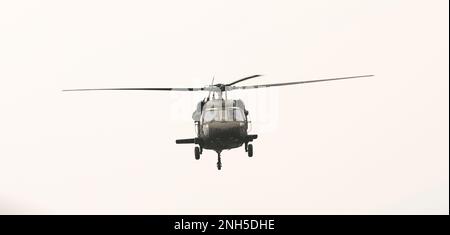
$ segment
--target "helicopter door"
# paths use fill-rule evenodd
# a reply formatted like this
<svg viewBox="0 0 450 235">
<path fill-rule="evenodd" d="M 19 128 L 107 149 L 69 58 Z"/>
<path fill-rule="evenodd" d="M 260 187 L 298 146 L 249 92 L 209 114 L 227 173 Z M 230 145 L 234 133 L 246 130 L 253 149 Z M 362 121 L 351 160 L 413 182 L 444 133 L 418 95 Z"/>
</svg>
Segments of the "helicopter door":
<svg viewBox="0 0 450 235">
<path fill-rule="evenodd" d="M 195 123 L 195 130 L 196 136 L 199 136 L 200 128 L 200 122 L 198 121 L 193 122 Z"/>
</svg>

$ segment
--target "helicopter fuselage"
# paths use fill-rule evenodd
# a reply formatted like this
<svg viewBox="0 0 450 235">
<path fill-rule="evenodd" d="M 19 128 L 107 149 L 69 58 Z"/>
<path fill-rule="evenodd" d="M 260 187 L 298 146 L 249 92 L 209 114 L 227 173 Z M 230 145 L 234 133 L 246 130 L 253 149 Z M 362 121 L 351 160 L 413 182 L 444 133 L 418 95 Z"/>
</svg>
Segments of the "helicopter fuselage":
<svg viewBox="0 0 450 235">
<path fill-rule="evenodd" d="M 237 148 L 241 146 L 245 142 L 247 135 L 247 126 L 245 122 L 233 121 L 213 121 L 208 123 L 204 123 L 200 125 L 200 131 L 198 137 L 201 141 L 201 147 L 205 149 L 209 149 L 217 151 L 221 151 L 227 149 Z"/>
<path fill-rule="evenodd" d="M 240 147 L 245 143 L 246 151 L 248 143 L 257 138 L 257 136 L 248 134 L 249 125 L 248 112 L 241 100 L 212 99 L 214 100 L 202 101 L 198 103 L 196 111 L 193 114 L 194 122 L 196 126 L 197 138 L 191 139 L 177 140 L 178 144 L 187 143 L 191 143 L 198 144 L 201 150 L 206 149 L 213 150 L 220 154 L 223 150 L 227 150 Z"/>
</svg>

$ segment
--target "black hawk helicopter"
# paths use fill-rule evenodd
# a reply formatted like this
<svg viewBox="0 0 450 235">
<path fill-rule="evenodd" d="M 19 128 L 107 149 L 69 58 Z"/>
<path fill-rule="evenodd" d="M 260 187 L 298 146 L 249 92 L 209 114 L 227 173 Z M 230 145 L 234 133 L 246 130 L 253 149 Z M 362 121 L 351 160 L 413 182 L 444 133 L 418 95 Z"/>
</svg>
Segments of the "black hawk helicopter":
<svg viewBox="0 0 450 235">
<path fill-rule="evenodd" d="M 263 75 L 252 75 L 227 84 L 214 84 L 214 77 L 211 85 L 199 88 L 110 88 L 88 89 L 71 89 L 62 91 L 87 91 L 110 90 L 126 90 L 149 91 L 209 91 L 208 96 L 198 103 L 197 107 L 192 116 L 196 127 L 197 137 L 188 139 L 180 139 L 176 140 L 176 144 L 192 144 L 199 145 L 194 148 L 195 159 L 199 160 L 204 149 L 214 150 L 218 156 L 217 167 L 220 171 L 222 167 L 221 158 L 221 151 L 240 147 L 243 145 L 249 157 L 253 157 L 253 145 L 250 143 L 257 138 L 257 134 L 248 134 L 249 124 L 248 113 L 242 100 L 227 99 L 227 92 L 239 89 L 251 89 L 301 84 L 330 81 L 358 78 L 369 77 L 374 75 L 367 75 L 346 77 L 323 79 L 259 85 L 241 86 L 233 86 L 236 84 L 254 78 L 262 76 Z"/>
</svg>

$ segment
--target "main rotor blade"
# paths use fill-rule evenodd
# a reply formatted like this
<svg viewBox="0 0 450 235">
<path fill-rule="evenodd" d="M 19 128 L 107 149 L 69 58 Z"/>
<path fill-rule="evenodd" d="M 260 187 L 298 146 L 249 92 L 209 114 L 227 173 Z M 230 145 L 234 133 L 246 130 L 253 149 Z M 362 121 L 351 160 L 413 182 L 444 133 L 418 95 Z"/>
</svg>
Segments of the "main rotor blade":
<svg viewBox="0 0 450 235">
<path fill-rule="evenodd" d="M 62 90 L 65 91 L 92 91 L 111 90 L 125 90 L 144 91 L 194 91 L 211 90 L 207 88 L 98 88 L 96 89 L 72 89 Z"/>
<path fill-rule="evenodd" d="M 214 74 L 211 84 L 211 86 L 209 87 L 213 87 L 215 78 L 215 75 Z M 210 89 L 208 95 L 208 101 L 210 99 L 211 91 Z"/>
<path fill-rule="evenodd" d="M 233 82 L 228 84 L 226 84 L 226 86 L 230 86 L 235 84 L 249 79 L 259 77 L 263 75 L 251 75 L 253 76 L 246 77 Z"/>
<path fill-rule="evenodd" d="M 283 83 L 265 84 L 261 85 L 243 86 L 234 86 L 229 88 L 229 90 L 240 89 L 247 89 L 262 88 L 276 86 L 282 86 L 291 85 L 302 84 L 320 82 L 331 81 L 338 80 L 351 79 L 356 78 L 371 77 L 375 75 L 363 75 L 361 76 L 342 77 L 338 78 L 323 79 L 315 80 L 302 81 L 292 82 Z"/>
</svg>

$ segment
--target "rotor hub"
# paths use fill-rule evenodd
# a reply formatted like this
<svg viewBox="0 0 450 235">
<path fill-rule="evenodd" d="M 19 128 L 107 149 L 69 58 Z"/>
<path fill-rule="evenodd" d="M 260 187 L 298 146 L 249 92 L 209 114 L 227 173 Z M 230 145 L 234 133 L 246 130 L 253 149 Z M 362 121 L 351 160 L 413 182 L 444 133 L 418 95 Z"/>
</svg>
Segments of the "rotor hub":
<svg viewBox="0 0 450 235">
<path fill-rule="evenodd" d="M 215 84 L 214 86 L 219 88 L 221 92 L 222 91 L 225 91 L 227 85 L 219 83 L 220 84 Z"/>
</svg>

